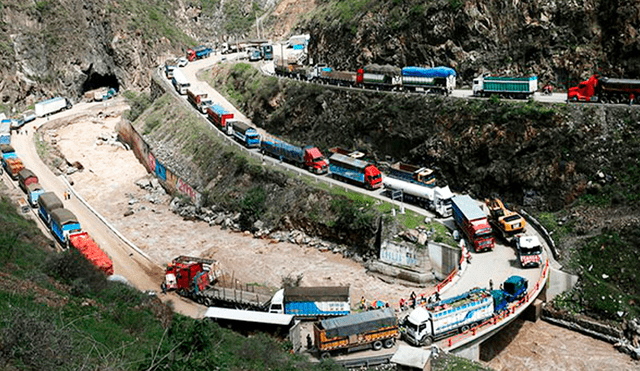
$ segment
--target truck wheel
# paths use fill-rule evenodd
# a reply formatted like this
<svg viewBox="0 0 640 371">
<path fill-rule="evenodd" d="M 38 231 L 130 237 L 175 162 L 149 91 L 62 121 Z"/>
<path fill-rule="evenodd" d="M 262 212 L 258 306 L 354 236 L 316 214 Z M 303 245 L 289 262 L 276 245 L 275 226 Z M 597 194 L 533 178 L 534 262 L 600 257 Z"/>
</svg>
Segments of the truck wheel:
<svg viewBox="0 0 640 371">
<path fill-rule="evenodd" d="M 390 339 L 385 340 L 384 345 L 385 348 L 392 348 L 395 343 L 395 339 L 392 338 Z"/>
<path fill-rule="evenodd" d="M 212 302 L 211 298 L 206 297 L 205 299 L 204 297 L 204 305 L 208 307 L 211 307 L 213 303 Z"/>
<path fill-rule="evenodd" d="M 467 325 L 465 325 L 461 327 L 460 330 L 461 333 L 465 332 L 469 330 L 469 326 Z"/>
<path fill-rule="evenodd" d="M 427 336 L 422 342 L 422 346 L 423 345 L 427 346 L 432 344 L 433 342 L 433 338 L 431 336 Z"/>
<path fill-rule="evenodd" d="M 382 349 L 383 345 L 382 341 L 375 341 L 372 346 L 373 349 L 377 351 L 381 349 Z"/>
<path fill-rule="evenodd" d="M 322 352 L 320 358 L 324 360 L 330 358 L 330 353 L 328 352 Z"/>
<path fill-rule="evenodd" d="M 202 304 L 204 304 L 204 298 L 202 296 L 198 296 L 196 299 L 197 303 Z"/>
</svg>

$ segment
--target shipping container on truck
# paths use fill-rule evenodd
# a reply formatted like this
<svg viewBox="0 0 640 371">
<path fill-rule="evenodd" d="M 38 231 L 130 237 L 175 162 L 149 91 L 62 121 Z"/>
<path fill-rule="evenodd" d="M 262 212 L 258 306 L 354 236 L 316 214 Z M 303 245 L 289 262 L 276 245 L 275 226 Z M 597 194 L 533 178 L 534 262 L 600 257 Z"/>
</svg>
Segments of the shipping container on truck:
<svg viewBox="0 0 640 371">
<path fill-rule="evenodd" d="M 81 232 L 81 226 L 76 216 L 69 210 L 62 208 L 54 209 L 50 214 L 50 228 L 53 234 L 64 247 L 68 247 L 69 235 L 72 234 Z"/>
<path fill-rule="evenodd" d="M 640 98 L 640 80 L 636 79 L 626 79 L 602 77 L 595 73 L 587 80 L 580 83 L 576 86 L 569 88 L 568 92 L 567 99 L 572 102 L 582 101 L 587 102 L 617 103 L 633 104 L 637 103 Z"/>
<path fill-rule="evenodd" d="M 233 132 L 233 136 L 241 143 L 245 146 L 249 148 L 255 148 L 260 146 L 260 135 L 255 128 L 241 121 L 237 121 L 232 128 Z"/>
<path fill-rule="evenodd" d="M 176 91 L 181 95 L 185 95 L 190 86 L 191 86 L 189 82 L 180 69 L 175 69 L 173 73 L 172 84 L 173 84 Z"/>
<path fill-rule="evenodd" d="M 293 315 L 299 318 L 314 318 L 346 315 L 350 313 L 350 295 L 348 286 L 336 286 L 332 287 L 287 287 L 276 292 L 272 298 L 269 310 L 272 313 L 283 313 Z"/>
<path fill-rule="evenodd" d="M 376 189 L 382 187 L 382 177 L 380 171 L 373 165 L 365 161 L 355 159 L 351 157 L 337 153 L 334 153 L 329 160 L 330 165 L 329 165 L 332 176 L 335 178 L 354 183 L 367 189 Z"/>
<path fill-rule="evenodd" d="M 210 121 L 223 132 L 227 132 L 227 120 L 234 119 L 234 114 L 226 110 L 220 105 L 214 104 L 207 108 L 207 116 Z"/>
<path fill-rule="evenodd" d="M 27 186 L 34 183 L 38 183 L 38 178 L 31 170 L 24 168 L 18 174 L 18 180 L 20 188 L 26 193 L 27 191 Z"/>
<path fill-rule="evenodd" d="M 39 214 L 47 226 L 49 226 L 51 222 L 51 212 L 56 209 L 63 208 L 63 202 L 58 198 L 54 192 L 45 192 L 39 196 L 38 202 L 39 208 Z"/>
<path fill-rule="evenodd" d="M 314 324 L 314 333 L 315 345 L 319 352 L 322 358 L 327 358 L 334 352 L 342 350 L 351 351 L 373 348 L 375 350 L 379 350 L 383 347 L 390 348 L 394 346 L 396 340 L 399 336 L 399 331 L 397 319 L 391 308 L 384 308 L 384 309 L 368 311 L 329 319 L 325 319 Z"/>
<path fill-rule="evenodd" d="M 112 261 L 109 257 L 99 246 L 87 232 L 81 232 L 79 233 L 73 233 L 69 235 L 69 245 L 76 250 L 87 259 L 90 263 L 103 272 L 108 276 L 113 275 L 114 271 Z"/>
<path fill-rule="evenodd" d="M 439 216 L 445 218 L 452 215 L 451 199 L 453 195 L 448 186 L 444 187 L 426 187 L 413 183 L 407 182 L 403 180 L 390 177 L 383 177 L 383 186 L 391 191 L 401 191 L 403 199 L 419 204 L 425 208 L 434 212 Z"/>
<path fill-rule="evenodd" d="M 409 182 L 429 187 L 435 187 L 436 183 L 435 175 L 433 170 L 428 168 L 399 162 L 398 162 L 391 165 L 389 169 L 389 176 Z"/>
<path fill-rule="evenodd" d="M 317 174 L 325 174 L 328 170 L 328 165 L 325 158 L 318 148 L 311 146 L 301 147 L 293 145 L 271 136 L 265 136 L 261 141 L 261 153 L 268 154 L 283 161 L 291 162 L 297 166 L 306 168 L 310 172 Z"/>
<path fill-rule="evenodd" d="M 534 95 L 538 88 L 538 81 L 537 76 L 519 77 L 505 77 L 485 75 L 481 75 L 473 80 L 473 95 L 487 97 L 493 95 L 497 95 L 508 98 L 527 99 Z"/>
<path fill-rule="evenodd" d="M 401 69 L 402 81 L 402 85 L 403 89 L 412 91 L 450 95 L 456 87 L 456 78 L 457 74 L 454 69 L 447 67 L 424 68 L 422 67 L 405 67 Z"/>
<path fill-rule="evenodd" d="M 26 192 L 28 201 L 32 207 L 37 208 L 40 195 L 41 195 L 46 192 L 45 191 L 39 183 L 32 183 L 27 186 L 27 190 Z"/>
<path fill-rule="evenodd" d="M 41 117 L 47 116 L 58 112 L 64 110 L 72 108 L 72 105 L 70 101 L 63 97 L 57 97 L 41 102 L 35 104 L 35 112 L 36 116 Z"/>
<path fill-rule="evenodd" d="M 470 247 L 476 252 L 491 250 L 494 248 L 495 241 L 492 229 L 489 223 L 487 216 L 472 198 L 466 195 L 452 197 L 452 203 L 453 217 L 456 224 L 462 231 L 466 237 Z"/>
</svg>

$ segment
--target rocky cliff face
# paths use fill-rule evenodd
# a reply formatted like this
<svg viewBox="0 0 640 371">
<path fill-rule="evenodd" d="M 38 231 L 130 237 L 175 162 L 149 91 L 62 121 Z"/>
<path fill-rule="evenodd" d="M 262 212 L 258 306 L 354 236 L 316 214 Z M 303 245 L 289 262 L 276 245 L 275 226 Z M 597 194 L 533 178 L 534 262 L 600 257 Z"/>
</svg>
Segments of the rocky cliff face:
<svg viewBox="0 0 640 371">
<path fill-rule="evenodd" d="M 477 75 L 484 72 L 512 74 L 536 74 L 542 82 L 551 81 L 563 87 L 570 81 L 584 78 L 597 71 L 613 76 L 640 77 L 640 39 L 637 34 L 640 24 L 640 2 L 625 0 L 606 1 L 602 0 L 541 0 L 523 1 L 489 0 L 379 1 L 359 0 L 346 7 L 345 2 L 323 1 L 306 25 L 312 36 L 309 52 L 316 62 L 326 62 L 339 68 L 353 69 L 370 63 L 389 64 L 400 66 L 415 65 L 428 66 L 447 65 L 455 68 L 466 85 Z"/>
</svg>

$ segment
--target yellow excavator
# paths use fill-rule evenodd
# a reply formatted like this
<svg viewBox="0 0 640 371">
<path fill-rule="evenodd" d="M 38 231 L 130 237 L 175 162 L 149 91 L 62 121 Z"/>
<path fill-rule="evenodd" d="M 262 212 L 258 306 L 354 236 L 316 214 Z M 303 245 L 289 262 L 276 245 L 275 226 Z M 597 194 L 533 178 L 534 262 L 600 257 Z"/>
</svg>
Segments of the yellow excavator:
<svg viewBox="0 0 640 371">
<path fill-rule="evenodd" d="M 494 198 L 490 199 L 486 199 L 485 202 L 489 210 L 491 222 L 495 225 L 505 239 L 509 242 L 511 242 L 516 234 L 524 232 L 524 230 L 526 223 L 525 219 L 519 214 L 506 208 L 503 203 L 499 198 Z"/>
</svg>

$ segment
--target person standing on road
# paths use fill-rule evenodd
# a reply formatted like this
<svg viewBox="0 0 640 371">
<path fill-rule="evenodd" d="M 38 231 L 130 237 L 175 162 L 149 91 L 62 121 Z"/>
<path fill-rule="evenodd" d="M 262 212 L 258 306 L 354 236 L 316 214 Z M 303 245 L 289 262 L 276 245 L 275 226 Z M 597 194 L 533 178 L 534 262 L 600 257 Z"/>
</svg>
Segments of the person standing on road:
<svg viewBox="0 0 640 371">
<path fill-rule="evenodd" d="M 493 289 L 493 282 L 491 278 L 489 281 L 489 288 L 491 292 Z"/>
</svg>

